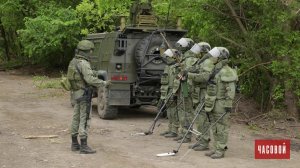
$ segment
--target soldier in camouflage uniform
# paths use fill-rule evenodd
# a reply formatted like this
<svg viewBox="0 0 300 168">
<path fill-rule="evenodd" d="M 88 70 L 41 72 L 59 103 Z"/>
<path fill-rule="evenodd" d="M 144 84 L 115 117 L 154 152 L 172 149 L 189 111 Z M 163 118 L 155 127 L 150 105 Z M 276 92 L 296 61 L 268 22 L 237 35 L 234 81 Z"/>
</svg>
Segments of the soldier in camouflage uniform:
<svg viewBox="0 0 300 168">
<path fill-rule="evenodd" d="M 196 67 L 196 71 L 188 73 L 189 80 L 191 80 L 193 84 L 193 88 L 194 88 L 192 96 L 193 100 L 193 105 L 195 111 L 196 109 L 196 107 L 200 104 L 204 103 L 206 92 L 207 83 L 217 63 L 217 58 L 213 57 L 212 56 L 209 51 L 209 53 L 205 54 L 201 60 L 198 63 Z M 204 109 L 203 108 L 196 120 L 196 130 L 201 133 L 208 129 L 209 125 L 209 119 L 206 114 Z M 208 150 L 208 144 L 210 140 L 209 135 L 209 131 L 207 134 L 203 135 L 202 134 L 197 137 L 197 143 L 193 145 L 189 146 L 189 148 L 193 148 L 194 150 L 199 151 Z M 210 49 L 210 45 L 209 48 L 206 44 L 206 52 Z M 195 115 L 198 112 L 194 111 Z"/>
<path fill-rule="evenodd" d="M 164 101 L 168 95 L 172 93 L 174 78 L 175 80 L 175 60 L 178 59 L 178 51 L 174 49 L 168 49 L 165 53 L 164 51 L 163 57 L 166 61 L 167 63 L 166 67 L 165 67 L 163 75 L 161 79 L 161 100 Z M 167 114 L 169 122 L 168 126 L 168 130 L 160 134 L 161 135 L 166 137 L 167 138 L 177 137 L 178 130 L 179 126 L 178 114 L 177 109 L 177 99 L 174 95 L 169 101 L 167 104 Z"/>
<path fill-rule="evenodd" d="M 213 57 L 217 59 L 217 63 L 212 73 L 209 78 L 208 83 L 207 89 L 205 97 L 205 111 L 208 116 L 210 123 L 215 123 L 218 119 L 219 121 L 212 127 L 212 131 L 214 139 L 214 146 L 213 144 L 214 149 L 207 153 L 205 155 L 215 159 L 223 158 L 227 147 L 228 136 L 229 126 L 229 113 L 231 112 L 234 96 L 235 98 L 236 83 L 238 79 L 236 71 L 228 66 L 229 51 L 223 47 L 216 47 L 209 52 Z"/>
<path fill-rule="evenodd" d="M 76 52 L 75 56 L 71 61 L 68 67 L 67 77 L 70 82 L 74 98 L 76 100 L 75 103 L 73 116 L 71 128 L 71 135 L 72 141 L 71 150 L 76 151 L 80 150 L 80 153 L 86 154 L 95 153 L 96 151 L 91 149 L 87 144 L 87 139 L 88 135 L 87 131 L 89 126 L 90 115 L 91 101 L 91 86 L 98 87 L 103 87 L 109 84 L 109 82 L 103 81 L 97 78 L 95 71 L 92 71 L 88 58 L 90 54 L 94 49 L 94 45 L 91 41 L 83 40 L 78 43 Z M 79 146 L 77 138 L 79 136 L 81 143 Z"/>
<path fill-rule="evenodd" d="M 178 97 L 180 101 L 182 101 L 183 105 L 178 107 L 178 114 L 179 118 L 180 128 L 179 136 L 173 140 L 177 140 L 179 142 L 187 143 L 191 141 L 191 133 L 188 133 L 184 140 L 182 142 L 182 139 L 186 132 L 191 122 L 192 116 L 192 100 L 190 96 L 189 95 L 187 78 L 186 77 L 188 69 L 192 67 L 197 61 L 198 59 L 193 51 L 190 50 L 194 43 L 192 39 L 186 38 L 182 38 L 176 43 L 176 47 L 180 49 L 184 54 L 182 55 L 182 59 L 180 60 L 180 64 L 178 67 L 179 72 L 174 82 L 174 85 L 177 84 L 177 86 L 174 86 L 174 91 L 172 92 L 177 92 L 177 97 Z M 188 50 L 185 52 L 183 51 Z"/>
</svg>

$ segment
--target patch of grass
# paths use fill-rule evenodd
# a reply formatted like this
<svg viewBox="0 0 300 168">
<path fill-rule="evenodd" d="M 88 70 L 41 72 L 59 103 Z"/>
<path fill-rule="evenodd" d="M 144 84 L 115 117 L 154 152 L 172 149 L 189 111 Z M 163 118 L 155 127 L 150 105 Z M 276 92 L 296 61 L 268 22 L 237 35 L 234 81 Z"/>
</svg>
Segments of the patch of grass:
<svg viewBox="0 0 300 168">
<path fill-rule="evenodd" d="M 60 84 L 60 78 L 50 78 L 46 76 L 34 76 L 33 78 L 33 82 L 36 87 L 40 89 L 50 89 L 48 88 L 56 89 L 60 89 L 62 88 Z"/>
<path fill-rule="evenodd" d="M 282 111 L 278 109 L 274 109 L 271 111 L 267 113 L 269 114 L 267 114 L 270 119 L 275 120 L 285 119 L 287 117 L 285 112 Z"/>
<path fill-rule="evenodd" d="M 254 123 L 250 123 L 248 127 L 250 130 L 259 131 L 260 129 L 258 125 Z"/>
</svg>

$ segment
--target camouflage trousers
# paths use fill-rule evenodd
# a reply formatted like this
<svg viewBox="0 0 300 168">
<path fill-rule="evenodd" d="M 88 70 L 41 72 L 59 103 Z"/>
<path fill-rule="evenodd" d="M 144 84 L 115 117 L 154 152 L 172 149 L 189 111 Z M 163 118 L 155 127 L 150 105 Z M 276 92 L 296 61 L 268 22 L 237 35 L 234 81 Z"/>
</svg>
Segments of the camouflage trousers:
<svg viewBox="0 0 300 168">
<path fill-rule="evenodd" d="M 186 97 L 180 96 L 180 101 L 183 101 L 181 105 L 178 108 L 178 115 L 180 128 L 179 129 L 179 136 L 181 136 L 183 137 L 187 131 L 192 121 L 193 117 L 193 111 L 192 98 L 190 97 Z M 188 133 L 186 137 L 187 138 L 191 138 L 191 133 Z"/>
<path fill-rule="evenodd" d="M 214 140 L 214 145 L 213 143 L 214 150 L 219 152 L 224 153 L 227 148 L 228 136 L 230 126 L 229 121 L 229 115 L 231 113 L 228 113 L 220 119 L 215 126 L 212 127 L 212 131 Z M 216 122 L 225 112 L 224 105 L 224 101 L 220 100 L 216 100 L 214 108 L 211 112 L 207 113 L 211 124 Z"/>
<path fill-rule="evenodd" d="M 75 103 L 73 115 L 71 127 L 71 135 L 74 136 L 78 136 L 79 134 L 80 139 L 84 139 L 87 138 L 88 134 L 88 130 L 90 121 L 90 102 L 85 101 L 81 101 Z"/>
<path fill-rule="evenodd" d="M 168 126 L 169 131 L 174 133 L 178 133 L 179 124 L 177 105 L 177 100 L 171 100 L 171 101 L 170 105 L 167 106 L 168 110 L 167 108 L 167 115 L 169 123 Z"/>
</svg>

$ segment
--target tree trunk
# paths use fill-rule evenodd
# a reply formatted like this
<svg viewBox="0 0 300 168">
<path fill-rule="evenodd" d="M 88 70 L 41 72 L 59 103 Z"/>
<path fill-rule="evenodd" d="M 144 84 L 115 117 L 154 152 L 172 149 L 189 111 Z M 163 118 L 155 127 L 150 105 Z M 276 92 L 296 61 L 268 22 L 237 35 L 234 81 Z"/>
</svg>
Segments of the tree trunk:
<svg viewBox="0 0 300 168">
<path fill-rule="evenodd" d="M 1 19 L 0 21 L 0 28 L 1 34 L 4 40 L 5 55 L 5 57 L 6 61 L 10 61 L 10 57 L 9 53 L 8 42 L 5 30 L 1 22 Z"/>
<path fill-rule="evenodd" d="M 295 117 L 299 120 L 300 118 L 300 114 L 298 103 L 298 99 L 294 92 L 292 87 L 288 86 L 287 82 L 285 82 L 285 95 L 284 93 L 285 99 L 285 105 L 287 106 L 287 110 L 288 114 Z M 287 33 L 291 33 L 293 31 L 291 28 L 291 24 L 292 26 L 293 19 L 289 20 L 283 25 L 283 31 Z M 290 1 L 282 1 L 284 6 L 289 6 L 294 3 L 298 3 L 299 2 L 292 0 L 288 0 Z M 288 62 L 290 66 L 291 65 L 291 59 L 288 53 L 287 54 L 284 58 L 284 61 Z M 297 12 L 292 10 L 290 11 L 290 15 L 296 16 L 295 13 Z M 287 81 L 289 80 L 288 76 L 287 79 L 284 80 Z"/>
</svg>

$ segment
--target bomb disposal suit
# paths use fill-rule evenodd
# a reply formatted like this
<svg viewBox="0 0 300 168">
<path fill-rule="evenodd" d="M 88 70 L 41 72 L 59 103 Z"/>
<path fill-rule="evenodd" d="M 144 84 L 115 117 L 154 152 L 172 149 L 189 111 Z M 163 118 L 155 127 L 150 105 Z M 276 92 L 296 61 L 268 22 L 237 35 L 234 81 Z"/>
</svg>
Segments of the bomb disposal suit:
<svg viewBox="0 0 300 168">
<path fill-rule="evenodd" d="M 229 114 L 231 111 L 235 94 L 236 88 L 236 84 L 238 77 L 236 71 L 228 66 L 228 62 L 229 52 L 226 48 L 222 47 L 216 47 L 210 51 L 212 56 L 218 58 L 218 63 L 215 69 L 208 82 L 205 98 L 205 111 L 208 116 L 210 123 L 216 123 L 212 128 L 213 137 L 215 142 L 213 146 L 214 149 L 205 154 L 214 159 L 218 159 L 224 157 L 225 150 L 227 149 L 228 134 L 229 128 Z"/>
</svg>

